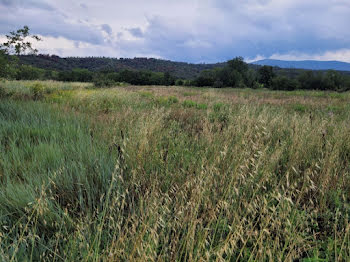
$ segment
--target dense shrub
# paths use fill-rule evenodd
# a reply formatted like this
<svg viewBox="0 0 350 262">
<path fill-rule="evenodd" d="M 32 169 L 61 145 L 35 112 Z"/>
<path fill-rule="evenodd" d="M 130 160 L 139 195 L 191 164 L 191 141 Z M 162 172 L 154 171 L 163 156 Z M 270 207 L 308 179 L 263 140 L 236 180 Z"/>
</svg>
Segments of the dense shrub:
<svg viewBox="0 0 350 262">
<path fill-rule="evenodd" d="M 223 88 L 224 86 L 223 82 L 220 80 L 216 80 L 213 85 L 214 88 Z"/>
<path fill-rule="evenodd" d="M 39 83 L 36 83 L 34 84 L 30 87 L 31 93 L 33 97 L 34 100 L 37 100 L 42 99 L 45 93 L 45 86 L 44 88 L 43 84 Z"/>
<path fill-rule="evenodd" d="M 282 90 L 289 91 L 293 90 L 298 89 L 299 84 L 295 79 L 291 79 L 287 77 L 283 76 L 277 76 L 279 77 L 275 77 L 272 81 L 272 89 L 277 90 Z"/>
<path fill-rule="evenodd" d="M 207 109 L 208 106 L 206 104 L 202 103 L 198 103 L 194 101 L 190 100 L 187 100 L 183 101 L 182 105 L 187 108 L 205 109 Z"/>
<path fill-rule="evenodd" d="M 96 88 L 112 87 L 113 86 L 117 84 L 112 80 L 102 76 L 98 76 L 100 77 L 95 77 L 93 83 Z"/>
<path fill-rule="evenodd" d="M 0 82 L 0 98 L 6 97 L 7 93 L 5 89 L 1 84 L 1 79 Z"/>
<path fill-rule="evenodd" d="M 272 86 L 272 81 L 275 76 L 275 74 L 273 71 L 273 67 L 269 66 L 263 66 L 258 69 L 259 79 L 259 83 L 263 84 L 265 88 L 271 88 Z"/>
<path fill-rule="evenodd" d="M 177 79 L 175 83 L 176 86 L 183 86 L 184 85 L 184 81 L 181 79 Z"/>
</svg>

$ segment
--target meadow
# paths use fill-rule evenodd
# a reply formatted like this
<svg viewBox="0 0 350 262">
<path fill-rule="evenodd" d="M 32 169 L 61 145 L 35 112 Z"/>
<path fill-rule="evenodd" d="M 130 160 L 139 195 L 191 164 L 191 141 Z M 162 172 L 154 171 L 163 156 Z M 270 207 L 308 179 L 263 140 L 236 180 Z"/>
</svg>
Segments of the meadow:
<svg viewBox="0 0 350 262">
<path fill-rule="evenodd" d="M 311 91 L 280 91 L 224 88 L 220 89 L 206 88 L 147 86 L 120 86 L 109 88 L 94 88 L 92 84 L 78 83 L 19 81 L 1 81 L 0 86 L 0 261 L 333 261 L 350 261 L 350 255 L 350 102 L 350 93 Z"/>
</svg>

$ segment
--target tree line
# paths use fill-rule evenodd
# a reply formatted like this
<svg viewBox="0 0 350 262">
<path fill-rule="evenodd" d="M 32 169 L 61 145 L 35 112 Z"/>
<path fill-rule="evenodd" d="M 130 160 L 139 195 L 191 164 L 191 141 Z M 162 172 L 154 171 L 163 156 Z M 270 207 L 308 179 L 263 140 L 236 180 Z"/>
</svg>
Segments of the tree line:
<svg viewBox="0 0 350 262">
<path fill-rule="evenodd" d="M 31 66 L 18 63 L 18 59 L 14 56 L 7 55 L 0 51 L 0 78 L 22 80 L 52 80 L 70 82 L 92 82 L 98 87 L 111 86 L 117 83 L 123 82 L 135 85 L 182 85 L 189 86 L 221 88 L 225 87 L 238 88 L 266 88 L 274 90 L 294 90 L 298 89 L 313 90 L 324 90 L 343 91 L 350 90 L 350 76 L 333 70 L 324 71 L 298 70 L 298 74 L 292 76 L 288 75 L 288 71 L 279 70 L 270 66 L 261 66 L 256 69 L 251 68 L 246 64 L 240 56 L 229 61 L 226 66 L 202 71 L 199 76 L 191 80 L 177 78 L 169 72 L 155 72 L 144 70 L 135 70 L 125 69 L 118 72 L 110 70 L 105 70 L 94 72 L 87 69 L 76 68 L 69 71 L 63 71 L 47 70 Z"/>
<path fill-rule="evenodd" d="M 321 71 L 303 70 L 294 71 L 294 75 L 290 75 L 289 70 L 281 70 L 268 66 L 260 66 L 255 69 L 249 68 L 248 64 L 244 62 L 243 57 L 237 57 L 228 61 L 226 66 L 222 68 L 217 68 L 210 70 L 205 70 L 195 79 L 190 81 L 189 85 L 201 87 L 202 86 L 209 86 L 217 88 L 227 87 L 238 88 L 266 88 L 274 90 L 289 90 L 289 91 L 298 89 L 315 90 L 324 90 L 343 91 L 350 90 L 350 76 L 346 75 L 334 70 Z"/>
<path fill-rule="evenodd" d="M 18 56 L 20 63 L 43 69 L 57 71 L 70 71 L 76 68 L 85 69 L 94 72 L 98 72 L 107 70 L 117 72 L 119 72 L 125 69 L 129 70 L 144 71 L 160 72 L 164 73 L 169 72 L 177 78 L 186 79 L 193 79 L 198 76 L 199 72 L 203 71 L 203 70 L 221 66 L 224 63 L 218 64 L 194 64 L 181 62 L 177 62 L 159 59 L 138 57 L 134 58 L 117 58 L 95 57 L 60 57 L 56 55 L 47 55 L 39 54 L 37 55 L 22 55 Z"/>
</svg>

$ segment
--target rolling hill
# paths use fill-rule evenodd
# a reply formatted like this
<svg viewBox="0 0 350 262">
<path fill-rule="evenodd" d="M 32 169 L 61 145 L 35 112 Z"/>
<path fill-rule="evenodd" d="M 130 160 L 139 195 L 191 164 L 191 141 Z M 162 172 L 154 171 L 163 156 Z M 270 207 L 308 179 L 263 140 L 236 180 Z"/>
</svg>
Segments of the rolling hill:
<svg viewBox="0 0 350 262">
<path fill-rule="evenodd" d="M 125 69 L 134 70 L 143 70 L 155 72 L 168 72 L 177 78 L 186 79 L 194 79 L 204 70 L 225 66 L 226 62 L 211 64 L 196 64 L 151 58 L 119 58 L 97 57 L 67 57 L 65 58 L 54 55 L 24 55 L 19 57 L 20 63 L 48 70 L 63 71 L 69 71 L 76 68 L 87 69 L 94 72 L 101 71 L 111 71 L 118 72 Z M 275 67 L 275 73 L 280 74 L 287 75 L 291 77 L 296 76 L 304 69 L 324 71 L 331 69 L 341 71 L 343 74 L 350 75 L 350 63 L 334 61 L 286 61 L 280 60 L 266 59 L 250 63 L 249 67 L 256 70 L 259 66 L 266 65 Z"/>
<path fill-rule="evenodd" d="M 144 70 L 156 72 L 168 72 L 176 77 L 184 79 L 192 79 L 199 75 L 200 72 L 207 69 L 211 69 L 217 67 L 221 67 L 225 65 L 225 63 L 208 64 L 194 64 L 182 62 L 177 62 L 166 60 L 151 58 L 120 58 L 94 57 L 70 57 L 64 58 L 53 55 L 25 55 L 23 56 L 19 56 L 19 59 L 22 64 L 31 65 L 39 68 L 60 71 L 69 71 L 75 68 L 87 69 L 91 71 L 120 71 L 124 69 L 137 70 Z"/>
</svg>

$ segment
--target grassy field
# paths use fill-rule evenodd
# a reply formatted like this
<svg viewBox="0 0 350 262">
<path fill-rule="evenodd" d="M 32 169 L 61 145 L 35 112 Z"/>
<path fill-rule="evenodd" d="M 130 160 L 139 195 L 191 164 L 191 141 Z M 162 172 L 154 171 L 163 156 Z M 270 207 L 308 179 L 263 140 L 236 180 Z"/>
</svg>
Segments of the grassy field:
<svg viewBox="0 0 350 262">
<path fill-rule="evenodd" d="M 127 86 L 95 90 L 91 84 L 74 83 L 2 81 L 0 85 L 0 261 L 281 261 L 350 261 L 350 255 L 350 93 L 339 93 L 308 91 L 283 92 L 243 89 L 217 89 L 149 86 L 145 87 Z"/>
</svg>

